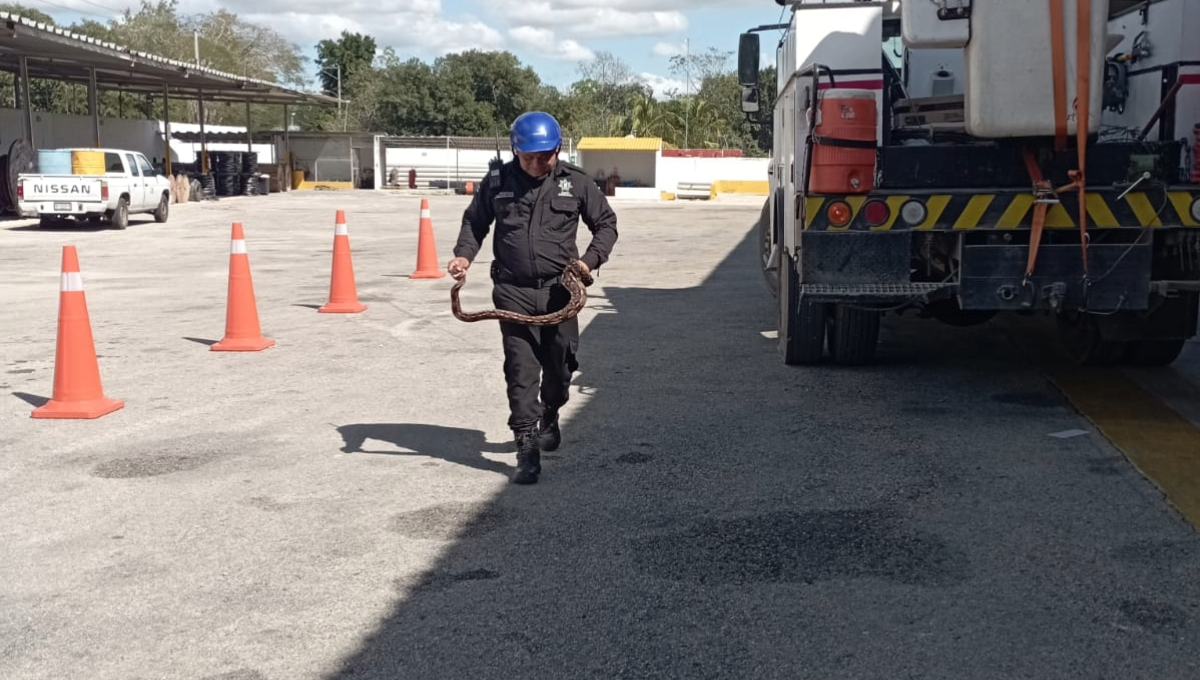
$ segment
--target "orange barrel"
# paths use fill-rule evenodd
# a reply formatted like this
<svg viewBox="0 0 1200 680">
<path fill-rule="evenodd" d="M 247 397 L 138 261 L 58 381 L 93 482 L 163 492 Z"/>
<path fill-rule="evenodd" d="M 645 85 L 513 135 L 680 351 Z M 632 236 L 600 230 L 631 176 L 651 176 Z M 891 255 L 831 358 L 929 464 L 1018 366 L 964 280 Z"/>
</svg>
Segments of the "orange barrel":
<svg viewBox="0 0 1200 680">
<path fill-rule="evenodd" d="M 847 194 L 866 193 L 874 189 L 877 137 L 877 92 L 872 90 L 830 88 L 821 92 L 814 130 L 814 141 L 809 190 L 814 193 Z"/>
<path fill-rule="evenodd" d="M 79 175 L 101 175 L 106 174 L 105 156 L 104 152 L 87 150 L 73 150 L 71 153 L 71 159 L 72 173 Z"/>
</svg>

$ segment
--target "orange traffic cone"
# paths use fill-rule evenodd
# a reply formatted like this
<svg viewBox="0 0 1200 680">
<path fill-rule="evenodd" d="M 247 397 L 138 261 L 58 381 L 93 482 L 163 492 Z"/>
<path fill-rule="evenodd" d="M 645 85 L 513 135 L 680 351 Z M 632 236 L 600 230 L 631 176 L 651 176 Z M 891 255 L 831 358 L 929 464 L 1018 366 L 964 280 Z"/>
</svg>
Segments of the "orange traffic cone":
<svg viewBox="0 0 1200 680">
<path fill-rule="evenodd" d="M 211 351 L 259 351 L 275 345 L 275 341 L 264 337 L 261 333 L 242 224 L 234 221 L 232 229 L 227 300 L 227 315 L 225 336 L 222 340 L 210 347 Z"/>
<path fill-rule="evenodd" d="M 444 277 L 446 272 L 440 270 L 435 245 L 430 209 L 427 199 L 422 199 L 420 217 L 417 268 L 409 277 L 413 279 L 436 279 Z"/>
<path fill-rule="evenodd" d="M 336 217 L 330 292 L 328 303 L 317 311 L 324 313 L 357 313 L 366 310 L 367 306 L 358 301 L 349 242 L 348 230 L 343 210 L 337 210 Z"/>
<path fill-rule="evenodd" d="M 77 253 L 75 246 L 63 246 L 55 368 L 52 400 L 33 410 L 31 416 L 35 418 L 90 419 L 102 416 L 122 408 L 125 401 L 106 397 L 103 392 Z"/>
</svg>

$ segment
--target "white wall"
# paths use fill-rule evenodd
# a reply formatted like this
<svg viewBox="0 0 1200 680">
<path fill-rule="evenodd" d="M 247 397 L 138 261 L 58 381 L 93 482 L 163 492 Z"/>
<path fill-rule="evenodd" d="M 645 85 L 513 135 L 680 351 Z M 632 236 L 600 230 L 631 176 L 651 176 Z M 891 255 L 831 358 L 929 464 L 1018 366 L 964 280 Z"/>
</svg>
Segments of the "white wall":
<svg viewBox="0 0 1200 680">
<path fill-rule="evenodd" d="M 398 170 L 398 186 L 407 187 L 410 168 L 417 171 L 417 187 L 426 188 L 431 186 L 444 187 L 447 180 L 453 183 L 470 181 L 478 184 L 486 175 L 489 161 L 495 157 L 496 150 L 466 150 L 439 148 L 386 148 L 383 184 L 387 185 L 392 169 Z M 502 146 L 500 156 L 506 163 L 514 157 L 511 150 Z M 559 154 L 560 160 L 569 161 L 569 155 L 564 151 Z"/>
<path fill-rule="evenodd" d="M 161 121 L 112 118 L 100 118 L 100 143 L 101 147 L 127 149 L 140 152 L 152 160 L 163 158 L 164 152 L 162 125 Z M 91 147 L 93 143 L 92 117 L 85 115 L 69 115 L 34 111 L 33 116 L 34 141 L 39 149 L 75 147 Z M 6 153 L 13 140 L 24 137 L 23 112 L 19 109 L 0 108 L 0 153 Z M 191 163 L 198 157 L 200 145 L 171 140 L 172 162 Z M 274 153 L 271 144 L 254 144 L 253 150 L 258 152 L 258 163 L 274 163 Z M 244 143 L 208 143 L 209 151 L 246 151 L 248 146 Z M 226 126 L 206 125 L 206 132 L 245 132 L 245 126 Z M 172 123 L 172 132 L 199 131 L 199 124 Z"/>
<path fill-rule="evenodd" d="M 33 116 L 33 134 L 37 148 L 93 147 L 93 119 L 89 116 L 57 114 L 34 111 Z M 157 121 L 136 120 L 113 118 L 100 118 L 100 146 L 105 147 L 127 149 L 141 152 L 151 159 L 163 157 L 165 151 Z M 5 154 L 15 139 L 25 138 L 23 112 L 19 109 L 0 109 L 0 145 Z"/>
<path fill-rule="evenodd" d="M 680 158 L 668 157 L 659 159 L 658 174 L 658 189 L 667 192 L 675 192 L 679 182 L 710 183 L 720 180 L 745 181 L 768 181 L 769 158 Z"/>
<path fill-rule="evenodd" d="M 262 164 L 275 163 L 275 149 L 271 143 L 254 144 L 248 149 L 246 142 L 216 143 L 209 141 L 206 145 L 210 153 L 223 151 L 242 152 L 249 150 L 257 152 L 257 163 Z M 198 159 L 201 147 L 199 143 L 187 143 L 172 139 L 171 145 L 174 162 L 191 163 Z M 205 124 L 205 133 L 245 133 L 246 126 L 230 126 Z M 172 133 L 189 132 L 198 133 L 201 127 L 196 123 L 174 123 L 170 124 Z M 160 132 L 163 125 L 158 121 L 149 121 Z"/>
<path fill-rule="evenodd" d="M 585 150 L 579 152 L 581 166 L 588 175 L 594 178 L 602 172 L 606 177 L 612 174 L 615 167 L 622 184 L 631 181 L 635 181 L 642 186 L 651 187 L 657 186 L 657 153 L 645 151 L 617 151 Z"/>
</svg>

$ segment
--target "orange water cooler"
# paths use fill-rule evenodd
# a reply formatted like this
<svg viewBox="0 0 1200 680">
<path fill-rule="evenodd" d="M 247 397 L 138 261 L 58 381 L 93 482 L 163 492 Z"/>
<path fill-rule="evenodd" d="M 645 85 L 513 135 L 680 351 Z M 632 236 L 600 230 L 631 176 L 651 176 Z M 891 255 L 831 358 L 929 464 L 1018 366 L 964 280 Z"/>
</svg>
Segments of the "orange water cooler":
<svg viewBox="0 0 1200 680">
<path fill-rule="evenodd" d="M 820 93 L 818 109 L 814 123 L 814 140 L 809 188 L 811 193 L 852 194 L 866 193 L 874 189 L 877 137 L 877 92 L 871 90 L 831 88 Z"/>
</svg>

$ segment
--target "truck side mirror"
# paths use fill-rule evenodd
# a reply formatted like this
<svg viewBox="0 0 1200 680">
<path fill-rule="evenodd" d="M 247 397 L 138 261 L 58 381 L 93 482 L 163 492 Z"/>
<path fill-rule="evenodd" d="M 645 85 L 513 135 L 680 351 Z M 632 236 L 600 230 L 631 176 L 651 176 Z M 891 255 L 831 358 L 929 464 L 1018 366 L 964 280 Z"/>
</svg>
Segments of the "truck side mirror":
<svg viewBox="0 0 1200 680">
<path fill-rule="evenodd" d="M 739 85 L 753 87 L 758 86 L 760 50 L 759 36 L 755 33 L 742 33 L 739 40 L 738 71 Z"/>
<path fill-rule="evenodd" d="M 754 86 L 741 86 L 741 108 L 750 122 L 755 123 L 759 121 L 760 101 L 760 92 L 758 87 Z"/>
</svg>

